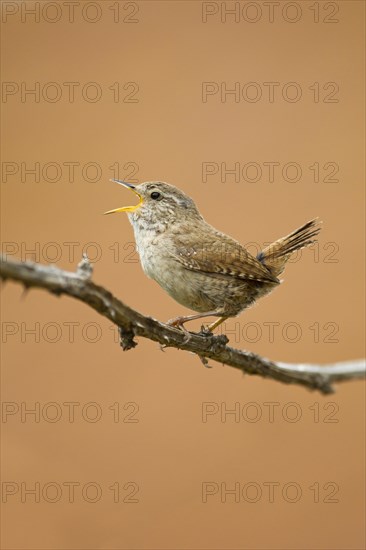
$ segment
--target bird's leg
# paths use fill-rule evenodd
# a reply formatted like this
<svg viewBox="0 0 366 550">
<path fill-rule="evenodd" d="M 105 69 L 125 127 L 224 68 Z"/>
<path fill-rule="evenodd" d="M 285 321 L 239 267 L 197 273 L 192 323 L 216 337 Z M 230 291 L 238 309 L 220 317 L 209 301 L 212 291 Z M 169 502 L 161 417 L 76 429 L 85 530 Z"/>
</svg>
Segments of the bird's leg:
<svg viewBox="0 0 366 550">
<path fill-rule="evenodd" d="M 184 344 L 188 342 L 191 336 L 189 331 L 184 327 L 184 323 L 206 317 L 211 316 L 216 316 L 217 318 L 221 314 L 215 311 L 211 311 L 203 314 L 196 314 L 188 316 L 182 316 L 172 319 L 167 322 L 168 325 L 176 327 L 181 329 L 186 335 L 186 339 L 184 340 Z"/>
<path fill-rule="evenodd" d="M 219 317 L 220 315 L 221 314 L 215 311 L 211 311 L 206 313 L 200 314 L 196 314 L 188 316 L 183 316 L 177 317 L 172 319 L 167 322 L 168 325 L 180 328 L 182 328 L 182 330 L 186 331 L 184 324 L 189 321 L 195 320 L 206 317 L 210 316 L 214 316 Z"/>
<path fill-rule="evenodd" d="M 211 332 L 227 319 L 229 318 L 227 317 L 221 317 L 214 322 L 208 326 L 206 330 L 210 332 Z"/>
</svg>

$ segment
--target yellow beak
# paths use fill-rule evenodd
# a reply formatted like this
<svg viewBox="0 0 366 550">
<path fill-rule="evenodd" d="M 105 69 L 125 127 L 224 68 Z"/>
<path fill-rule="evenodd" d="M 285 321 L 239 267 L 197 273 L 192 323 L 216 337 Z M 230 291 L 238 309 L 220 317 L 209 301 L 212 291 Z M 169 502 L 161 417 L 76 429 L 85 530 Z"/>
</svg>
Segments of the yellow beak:
<svg viewBox="0 0 366 550">
<path fill-rule="evenodd" d="M 132 212 L 134 211 L 141 206 L 142 202 L 143 202 L 143 198 L 140 193 L 138 193 L 135 186 L 131 184 L 122 181 L 120 180 L 112 179 L 109 181 L 112 181 L 132 190 L 139 198 L 140 199 L 138 204 L 133 206 L 128 206 L 122 207 L 105 212 L 104 214 L 110 214 L 120 212 Z"/>
</svg>

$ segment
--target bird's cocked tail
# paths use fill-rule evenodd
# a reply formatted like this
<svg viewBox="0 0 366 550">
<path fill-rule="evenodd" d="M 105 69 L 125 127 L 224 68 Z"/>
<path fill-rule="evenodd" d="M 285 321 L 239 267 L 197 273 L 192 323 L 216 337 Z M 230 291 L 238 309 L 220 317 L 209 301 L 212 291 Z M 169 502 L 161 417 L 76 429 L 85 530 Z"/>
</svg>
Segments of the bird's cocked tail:
<svg viewBox="0 0 366 550">
<path fill-rule="evenodd" d="M 257 259 L 267 267 L 273 275 L 277 277 L 283 272 L 285 265 L 292 253 L 315 242 L 314 237 L 316 237 L 321 228 L 319 219 L 315 219 L 308 222 L 288 235 L 272 243 L 257 255 Z"/>
</svg>

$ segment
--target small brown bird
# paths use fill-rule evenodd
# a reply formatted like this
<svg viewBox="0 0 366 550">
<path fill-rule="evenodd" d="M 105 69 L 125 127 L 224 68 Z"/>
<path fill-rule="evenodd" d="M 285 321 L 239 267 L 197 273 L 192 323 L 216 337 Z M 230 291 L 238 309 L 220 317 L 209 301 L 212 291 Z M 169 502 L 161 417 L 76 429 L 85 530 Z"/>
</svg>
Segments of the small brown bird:
<svg viewBox="0 0 366 550">
<path fill-rule="evenodd" d="M 172 297 L 179 303 L 200 313 L 170 320 L 169 324 L 180 327 L 184 330 L 183 324 L 188 321 L 210 316 L 220 317 L 207 328 L 211 331 L 228 318 L 236 316 L 243 310 L 251 305 L 259 298 L 269 293 L 281 282 L 278 277 L 283 271 L 286 263 L 293 252 L 311 244 L 320 230 L 317 219 L 310 221 L 288 235 L 276 241 L 262 250 L 256 257 L 252 256 L 240 243 L 208 224 L 203 218 L 192 199 L 175 186 L 162 182 L 146 182 L 135 186 L 119 180 L 112 180 L 132 190 L 140 198 L 137 205 L 118 208 L 105 213 L 126 212 L 133 227 L 138 251 L 143 269 L 147 276 L 153 279 Z"/>
</svg>

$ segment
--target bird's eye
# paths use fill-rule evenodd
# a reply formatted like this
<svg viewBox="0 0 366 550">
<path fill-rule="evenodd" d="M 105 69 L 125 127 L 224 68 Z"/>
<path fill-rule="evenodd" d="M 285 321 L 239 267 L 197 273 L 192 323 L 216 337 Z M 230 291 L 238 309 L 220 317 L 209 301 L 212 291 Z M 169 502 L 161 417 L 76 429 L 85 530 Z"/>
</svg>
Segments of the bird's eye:
<svg viewBox="0 0 366 550">
<path fill-rule="evenodd" d="M 155 191 L 151 193 L 151 197 L 153 200 L 157 200 L 161 198 L 161 194 L 159 192 Z"/>
</svg>

